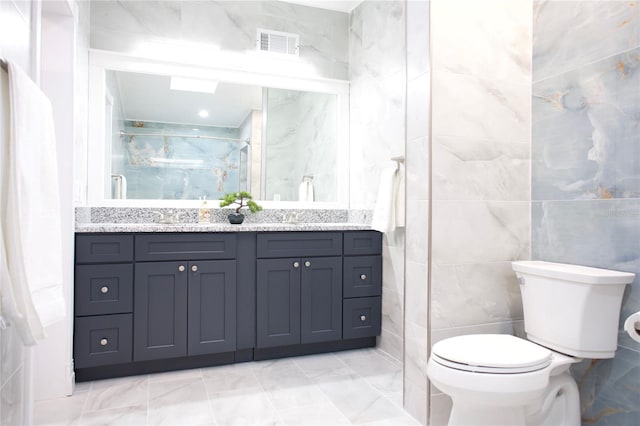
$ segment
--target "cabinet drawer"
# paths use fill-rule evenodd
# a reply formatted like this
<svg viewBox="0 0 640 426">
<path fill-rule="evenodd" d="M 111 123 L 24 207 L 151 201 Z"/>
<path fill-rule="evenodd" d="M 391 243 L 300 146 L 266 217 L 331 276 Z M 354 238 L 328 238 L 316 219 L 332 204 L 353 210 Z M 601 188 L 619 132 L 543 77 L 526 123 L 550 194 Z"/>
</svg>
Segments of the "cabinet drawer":
<svg viewBox="0 0 640 426">
<path fill-rule="evenodd" d="M 76 263 L 112 263 L 133 262 L 133 235 L 113 234 L 115 235 L 76 235 L 76 242 L 75 251 Z"/>
<path fill-rule="evenodd" d="M 348 299 L 343 300 L 343 339 L 367 337 L 380 335 L 381 327 L 381 297 L 371 297 Z"/>
<path fill-rule="evenodd" d="M 74 360 L 76 368 L 83 368 L 131 362 L 132 358 L 132 314 L 121 314 L 90 317 L 75 318 L 74 347 Z"/>
<path fill-rule="evenodd" d="M 75 269 L 75 315 L 80 316 L 125 313 L 132 312 L 133 296 L 133 264 L 107 264 L 105 265 L 78 265 Z"/>
<path fill-rule="evenodd" d="M 343 280 L 343 297 L 347 298 L 373 296 L 377 296 L 381 294 L 382 282 L 382 256 L 354 256 L 352 257 L 344 257 Z"/>
<path fill-rule="evenodd" d="M 356 232 L 344 232 L 344 255 L 369 255 L 382 254 L 382 233 L 375 231 L 360 231 Z"/>
<path fill-rule="evenodd" d="M 188 260 L 219 259 L 233 259 L 236 255 L 236 235 L 229 233 L 177 233 L 173 234 L 161 234 L 135 235 L 135 251 L 136 261 Z"/>
<path fill-rule="evenodd" d="M 259 233 L 257 236 L 257 258 L 294 257 L 319 256 L 332 256 L 341 255 L 342 251 L 342 234 L 335 232 L 296 232 L 292 233 Z"/>
</svg>

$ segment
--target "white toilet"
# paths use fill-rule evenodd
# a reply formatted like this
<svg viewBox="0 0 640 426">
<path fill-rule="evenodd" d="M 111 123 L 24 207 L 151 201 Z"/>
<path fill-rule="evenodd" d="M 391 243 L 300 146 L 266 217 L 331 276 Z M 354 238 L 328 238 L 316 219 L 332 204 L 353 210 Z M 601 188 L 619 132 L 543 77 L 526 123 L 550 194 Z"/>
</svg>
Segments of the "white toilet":
<svg viewBox="0 0 640 426">
<path fill-rule="evenodd" d="M 512 263 L 522 294 L 526 340 L 509 335 L 484 334 L 459 336 L 446 339 L 435 344 L 428 362 L 427 374 L 433 384 L 452 399 L 453 403 L 449 420 L 449 426 L 520 425 L 552 425 L 580 426 L 579 389 L 569 373 L 569 367 L 583 358 L 613 358 L 617 346 L 618 322 L 624 287 L 634 279 L 634 274 L 573 265 L 536 261 L 519 261 Z"/>
</svg>

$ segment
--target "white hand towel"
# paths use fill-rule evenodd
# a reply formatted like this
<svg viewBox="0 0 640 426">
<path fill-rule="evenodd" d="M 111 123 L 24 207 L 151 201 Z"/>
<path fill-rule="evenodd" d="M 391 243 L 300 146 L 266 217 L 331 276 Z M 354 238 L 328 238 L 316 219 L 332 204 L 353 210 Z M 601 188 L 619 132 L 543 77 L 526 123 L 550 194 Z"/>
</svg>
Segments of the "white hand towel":
<svg viewBox="0 0 640 426">
<path fill-rule="evenodd" d="M 299 186 L 299 201 L 312 202 L 314 201 L 314 191 L 312 182 L 308 181 L 303 181 Z"/>
<path fill-rule="evenodd" d="M 406 170 L 404 165 L 400 164 L 394 177 L 395 197 L 394 206 L 395 204 L 395 227 L 405 227 L 405 207 L 406 203 L 405 186 L 405 172 Z"/>
<path fill-rule="evenodd" d="M 395 191 L 396 181 L 396 168 L 389 168 L 383 170 L 381 174 L 378 194 L 375 206 L 371 225 L 372 229 L 385 233 L 393 231 L 396 225 Z"/>
<path fill-rule="evenodd" d="M 13 304 L 16 310 L 14 320 L 25 344 L 35 344 L 36 340 L 44 338 L 44 328 L 65 318 L 65 307 L 63 289 L 61 221 L 55 136 L 52 110 L 50 102 L 44 94 L 19 67 L 9 62 L 10 132 L 8 154 L 3 165 L 2 191 L 6 195 L 3 200 L 2 232 L 7 270 L 3 275 L 3 281 L 8 281 L 13 295 Z"/>
</svg>

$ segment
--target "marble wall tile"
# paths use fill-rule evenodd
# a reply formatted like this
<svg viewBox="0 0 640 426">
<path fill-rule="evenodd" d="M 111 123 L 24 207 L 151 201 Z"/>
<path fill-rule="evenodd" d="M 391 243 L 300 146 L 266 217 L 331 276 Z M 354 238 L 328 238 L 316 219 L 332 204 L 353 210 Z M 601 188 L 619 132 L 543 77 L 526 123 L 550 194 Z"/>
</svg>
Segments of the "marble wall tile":
<svg viewBox="0 0 640 426">
<path fill-rule="evenodd" d="M 431 309 L 431 326 L 436 329 L 511 321 L 523 318 L 522 305 L 520 290 L 510 262 L 496 262 L 494 263 L 454 265 L 446 265 L 434 264 L 432 268 L 431 289 L 432 300 Z"/>
<path fill-rule="evenodd" d="M 427 409 L 428 399 L 427 394 L 423 387 L 417 385 L 412 382 L 405 380 L 404 385 L 404 394 L 403 403 L 404 409 L 423 425 L 427 425 L 427 417 L 428 407 Z"/>
<path fill-rule="evenodd" d="M 636 273 L 635 281 L 626 287 L 621 309 L 620 328 L 628 316 L 640 309 L 640 199 L 624 199 L 620 200 L 574 201 L 555 201 L 535 202 L 532 207 L 532 255 L 534 259 L 576 264 Z M 640 344 L 624 340 L 634 349 L 640 350 Z"/>
<path fill-rule="evenodd" d="M 15 374 L 16 371 L 23 366 L 26 350 L 24 345 L 15 327 L 11 326 L 3 330 L 0 330 L 0 387 L 9 381 L 10 377 Z"/>
<path fill-rule="evenodd" d="M 640 47 L 628 52 L 603 59 L 591 64 L 534 84 L 533 112 L 534 116 L 532 162 L 532 199 L 583 199 L 640 198 L 640 133 L 639 129 L 640 103 Z"/>
<path fill-rule="evenodd" d="M 409 199 L 407 202 L 407 227 L 409 230 L 406 237 L 406 259 L 409 261 L 426 264 L 428 259 L 429 251 L 429 224 L 428 220 L 429 210 L 429 201 L 414 201 Z"/>
<path fill-rule="evenodd" d="M 429 124 L 430 94 L 430 79 L 431 73 L 427 72 L 419 75 L 407 82 L 409 90 L 407 92 L 407 115 L 406 119 L 407 123 L 407 141 L 412 141 L 416 139 L 428 136 L 430 132 Z M 425 161 L 428 157 L 420 157 Z"/>
<path fill-rule="evenodd" d="M 530 98 L 531 94 L 531 85 L 515 80 L 500 80 L 459 74 L 443 71 L 433 71 L 433 82 L 432 121 L 433 135 L 439 135 L 507 142 L 527 142 L 530 138 L 531 114 Z"/>
<path fill-rule="evenodd" d="M 573 365 L 571 371 L 580 388 L 582 424 L 594 424 L 607 426 L 636 424 L 640 418 L 640 406 L 638 402 L 638 383 L 640 383 L 640 352 L 619 348 L 615 358 L 603 360 L 585 360 L 579 364 Z"/>
<path fill-rule="evenodd" d="M 307 64 L 315 75 L 330 78 L 347 79 L 348 69 L 348 38 L 349 14 L 275 1 L 246 1 L 238 2 L 224 1 L 202 2 L 198 1 L 188 2 L 174 1 L 130 2 L 96 2 L 91 9 L 91 47 L 101 49 L 132 53 L 149 43 L 171 46 L 199 46 L 200 51 L 205 48 L 215 51 L 242 53 L 255 51 L 256 31 L 261 28 L 300 34 L 300 62 Z"/>
<path fill-rule="evenodd" d="M 462 335 L 477 334 L 508 334 L 520 337 L 524 337 L 523 330 L 523 320 L 518 320 L 516 321 L 512 321 L 489 323 L 479 324 L 467 326 L 437 329 L 433 327 L 431 334 L 431 346 L 441 340 L 448 338 Z"/>
<path fill-rule="evenodd" d="M 365 76 L 369 76 L 373 78 L 379 78 L 391 75 L 400 71 L 404 71 L 405 57 L 405 34 L 403 29 L 405 25 L 405 5 L 403 1 L 397 0 L 389 1 L 365 1 L 352 11 L 350 19 L 349 50 L 349 67 L 350 81 Z"/>
<path fill-rule="evenodd" d="M 515 2 L 511 0 L 485 0 L 481 1 L 467 0 L 452 2 L 445 0 L 432 0 L 432 13 L 439 17 L 431 21 L 434 53 L 433 66 L 434 70 L 477 76 L 497 80 L 509 80 L 527 84 L 531 81 L 531 36 L 530 32 L 532 15 L 531 7 L 523 7 L 525 2 Z M 469 52 L 478 52 L 478 54 L 469 54 Z"/>
<path fill-rule="evenodd" d="M 152 1 L 146 2 L 122 1 L 120 2 L 96 2 L 91 4 L 91 26 L 116 33 L 140 34 L 150 38 L 178 38 L 180 34 L 181 14 L 181 1 Z M 104 49 L 108 49 L 108 46 L 95 46 L 92 39 L 92 47 Z"/>
<path fill-rule="evenodd" d="M 429 327 L 428 309 L 429 303 L 428 297 L 429 291 L 429 286 L 428 265 L 423 262 L 415 262 L 408 260 L 406 261 L 407 281 L 407 285 L 405 303 L 405 321 L 425 328 Z"/>
<path fill-rule="evenodd" d="M 433 200 L 487 200 L 526 201 L 530 199 L 530 143 L 514 141 L 504 142 L 453 137 L 437 136 L 433 138 Z"/>
<path fill-rule="evenodd" d="M 564 72 L 636 47 L 640 41 L 640 3 L 636 1 L 542 1 L 535 0 L 533 13 L 534 23 L 533 80 L 539 81 Z"/>
<path fill-rule="evenodd" d="M 430 59 L 429 55 L 430 43 L 430 9 L 431 5 L 429 0 L 409 0 L 407 3 L 407 63 L 407 78 L 409 81 L 421 75 L 430 71 Z"/>
<path fill-rule="evenodd" d="M 403 362 L 404 356 L 404 339 L 403 334 L 396 334 L 391 330 L 385 327 L 386 324 L 383 323 L 381 333 L 378 339 L 377 347 L 386 354 L 399 362 Z"/>
<path fill-rule="evenodd" d="M 0 389 L 0 426 L 6 426 L 23 425 L 25 419 L 23 418 L 25 401 L 24 394 L 26 383 L 26 379 L 23 366 L 20 366 L 7 381 L 2 381 Z"/>
<path fill-rule="evenodd" d="M 380 173 L 384 168 L 395 167 L 391 157 L 405 154 L 404 115 L 405 111 L 404 100 L 404 73 L 398 73 L 383 79 L 362 78 L 352 81 L 350 95 L 350 207 L 357 209 L 372 209 L 375 205 L 380 177 Z"/>
<path fill-rule="evenodd" d="M 404 310 L 404 301 L 403 294 L 399 293 L 385 287 L 383 290 L 384 297 L 382 299 L 382 327 L 384 327 L 386 331 L 396 335 L 402 335 L 403 330 Z"/>
<path fill-rule="evenodd" d="M 416 201 L 425 201 L 429 199 L 430 195 L 431 166 L 430 161 L 430 140 L 427 136 L 411 140 L 407 140 L 406 169 L 406 174 L 405 178 L 407 190 L 406 196 L 407 202 Z M 414 214 L 423 216 L 426 221 L 427 210 L 420 210 Z M 407 208 L 407 214 L 413 211 Z M 411 91 L 411 82 L 409 87 Z"/>
<path fill-rule="evenodd" d="M 420 325 L 407 322 L 405 335 L 406 343 L 404 369 L 406 382 L 411 382 L 419 388 L 426 391 L 427 387 L 426 374 L 426 368 L 429 354 L 429 350 L 427 337 L 428 329 Z"/>
<path fill-rule="evenodd" d="M 394 0 L 383 2 L 378 1 L 362 2 L 351 14 L 349 38 L 349 78 L 351 82 L 350 99 L 350 203 L 352 208 L 361 209 L 372 209 L 375 204 L 380 173 L 386 167 L 394 167 L 391 157 L 405 154 L 405 89 L 406 85 L 405 66 L 405 13 L 403 1 Z"/>
<path fill-rule="evenodd" d="M 529 258 L 529 213 L 530 206 L 528 202 L 443 201 L 434 201 L 432 211 L 434 223 L 439 224 L 432 229 L 432 257 L 435 264 L 485 263 Z"/>
</svg>

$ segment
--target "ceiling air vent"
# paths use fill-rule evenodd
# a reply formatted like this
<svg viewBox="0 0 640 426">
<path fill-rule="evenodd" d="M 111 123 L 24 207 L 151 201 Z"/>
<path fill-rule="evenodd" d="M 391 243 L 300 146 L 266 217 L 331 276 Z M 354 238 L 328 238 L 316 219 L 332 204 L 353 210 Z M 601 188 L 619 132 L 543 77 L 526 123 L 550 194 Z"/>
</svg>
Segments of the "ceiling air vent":
<svg viewBox="0 0 640 426">
<path fill-rule="evenodd" d="M 257 43 L 256 41 L 257 51 L 299 56 L 299 35 L 271 30 L 257 29 Z"/>
</svg>

